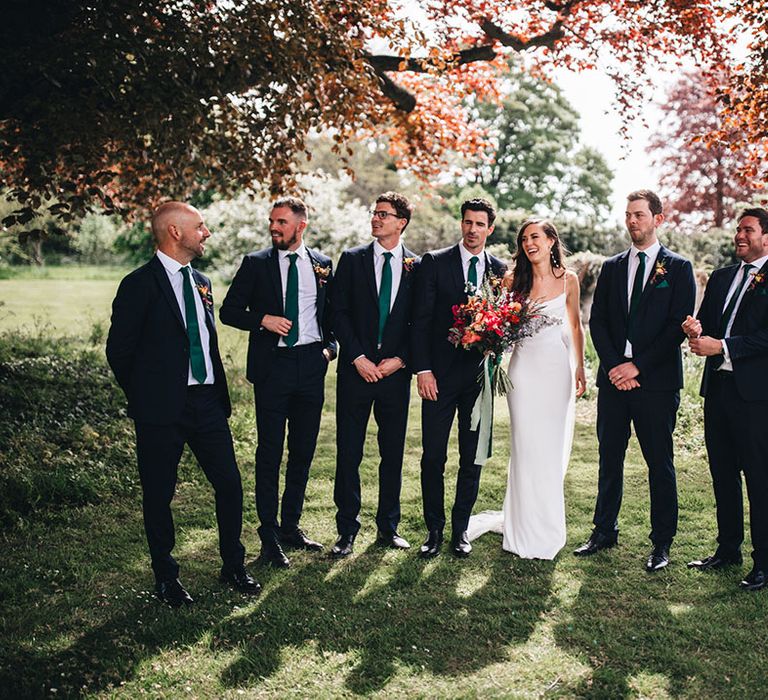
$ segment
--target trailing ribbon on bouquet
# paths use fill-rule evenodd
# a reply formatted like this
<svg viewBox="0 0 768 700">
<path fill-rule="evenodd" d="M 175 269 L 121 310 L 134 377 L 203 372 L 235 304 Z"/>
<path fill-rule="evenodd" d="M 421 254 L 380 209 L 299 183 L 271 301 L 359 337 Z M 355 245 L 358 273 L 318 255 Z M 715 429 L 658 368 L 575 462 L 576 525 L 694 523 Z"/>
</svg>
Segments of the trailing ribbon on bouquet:
<svg viewBox="0 0 768 700">
<path fill-rule="evenodd" d="M 482 373 L 478 380 L 482 382 L 482 386 L 472 410 L 470 429 L 478 431 L 478 439 L 474 463 L 482 466 L 492 455 L 492 434 L 494 407 L 494 393 L 500 393 L 496 388 L 500 380 L 503 385 L 509 383 L 509 377 L 501 378 L 498 372 L 505 373 L 501 367 L 502 355 L 497 356 L 490 354 L 485 356 L 482 365 Z"/>
</svg>

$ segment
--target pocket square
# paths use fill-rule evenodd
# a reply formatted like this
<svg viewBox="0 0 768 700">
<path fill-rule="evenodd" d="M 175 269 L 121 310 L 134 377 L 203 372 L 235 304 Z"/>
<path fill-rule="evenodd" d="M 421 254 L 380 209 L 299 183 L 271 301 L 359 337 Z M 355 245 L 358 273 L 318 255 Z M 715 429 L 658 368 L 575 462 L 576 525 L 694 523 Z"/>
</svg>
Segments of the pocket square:
<svg viewBox="0 0 768 700">
<path fill-rule="evenodd" d="M 669 284 L 666 280 L 662 280 L 656 287 L 658 289 L 665 288 L 669 288 Z"/>
</svg>

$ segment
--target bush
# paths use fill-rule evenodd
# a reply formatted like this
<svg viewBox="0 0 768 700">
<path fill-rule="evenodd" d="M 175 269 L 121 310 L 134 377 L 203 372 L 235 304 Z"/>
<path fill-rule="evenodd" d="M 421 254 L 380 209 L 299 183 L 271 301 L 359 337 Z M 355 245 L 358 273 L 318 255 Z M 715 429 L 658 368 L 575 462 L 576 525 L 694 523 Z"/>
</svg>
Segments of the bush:
<svg viewBox="0 0 768 700">
<path fill-rule="evenodd" d="M 16 523 L 33 512 L 98 502 L 111 495 L 130 492 L 138 486 L 132 426 L 125 416 L 124 399 L 101 355 L 90 351 L 65 351 L 65 340 L 49 340 L 34 336 L 22 337 L 0 336 L 0 411 L 3 417 L 0 427 L 0 520 L 4 525 Z"/>
</svg>

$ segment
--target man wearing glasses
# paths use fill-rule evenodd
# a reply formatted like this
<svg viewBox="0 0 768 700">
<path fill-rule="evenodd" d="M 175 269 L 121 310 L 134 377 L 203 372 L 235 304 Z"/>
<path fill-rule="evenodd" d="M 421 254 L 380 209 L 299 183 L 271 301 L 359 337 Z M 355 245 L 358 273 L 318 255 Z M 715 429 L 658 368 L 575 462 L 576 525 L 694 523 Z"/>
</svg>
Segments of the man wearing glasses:
<svg viewBox="0 0 768 700">
<path fill-rule="evenodd" d="M 396 532 L 400 517 L 401 476 L 408 414 L 411 373 L 407 366 L 412 293 L 417 261 L 416 256 L 401 243 L 401 236 L 410 221 L 413 207 L 403 194 L 388 192 L 379 196 L 371 213 L 371 232 L 374 242 L 345 251 L 340 258 L 334 279 L 332 303 L 332 329 L 340 345 L 336 402 L 337 456 L 334 496 L 339 537 L 331 551 L 332 557 L 350 556 L 360 526 L 361 488 L 359 469 L 361 464 L 368 421 L 372 408 L 377 425 L 380 459 L 378 477 L 377 541 L 385 546 L 397 549 L 408 549 L 411 545 Z"/>
</svg>

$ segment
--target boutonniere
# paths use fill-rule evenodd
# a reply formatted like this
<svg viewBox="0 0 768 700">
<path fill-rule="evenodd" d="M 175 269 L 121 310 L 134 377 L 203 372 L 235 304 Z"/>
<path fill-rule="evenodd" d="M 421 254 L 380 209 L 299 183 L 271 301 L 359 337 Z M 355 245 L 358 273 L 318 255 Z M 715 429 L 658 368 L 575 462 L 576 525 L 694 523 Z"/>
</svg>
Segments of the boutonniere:
<svg viewBox="0 0 768 700">
<path fill-rule="evenodd" d="M 751 282 L 747 290 L 749 292 L 759 288 L 762 290 L 765 288 L 766 282 L 766 274 L 762 272 L 757 272 L 753 277 Z"/>
<path fill-rule="evenodd" d="M 414 257 L 403 257 L 403 269 L 406 274 L 411 273 L 414 269 L 416 258 Z"/>
<path fill-rule="evenodd" d="M 500 292 L 502 287 L 503 277 L 493 274 L 488 274 L 487 277 L 488 283 L 492 291 L 496 294 Z"/>
<path fill-rule="evenodd" d="M 664 260 L 657 260 L 654 269 L 653 275 L 650 280 L 650 285 L 655 286 L 659 285 L 664 279 L 667 273 L 666 265 Z"/>
<path fill-rule="evenodd" d="M 327 282 L 331 272 L 331 268 L 330 265 L 326 266 L 322 266 L 318 263 L 314 263 L 312 267 L 317 281 L 320 286 L 324 286 Z"/>
<path fill-rule="evenodd" d="M 205 285 L 201 284 L 197 284 L 196 286 L 202 300 L 205 306 L 209 307 L 213 307 L 213 299 L 211 291 L 209 287 Z"/>
</svg>

